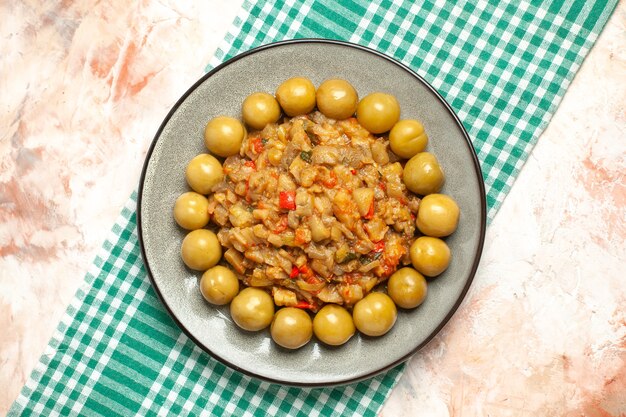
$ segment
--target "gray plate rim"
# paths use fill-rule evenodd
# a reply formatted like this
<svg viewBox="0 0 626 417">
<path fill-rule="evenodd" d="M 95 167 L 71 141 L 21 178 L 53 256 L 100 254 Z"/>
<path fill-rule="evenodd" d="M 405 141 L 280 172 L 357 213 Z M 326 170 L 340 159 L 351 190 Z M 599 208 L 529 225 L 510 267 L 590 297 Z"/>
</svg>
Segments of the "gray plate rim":
<svg viewBox="0 0 626 417">
<path fill-rule="evenodd" d="M 413 70 L 404 64 L 376 50 L 361 45 L 339 40 L 311 38 L 303 38 L 280 41 L 266 44 L 249 50 L 239 54 L 219 65 L 204 75 L 185 92 L 170 110 L 158 129 L 146 154 L 139 182 L 137 204 L 137 226 L 138 238 L 142 260 L 149 278 L 159 300 L 175 323 L 194 343 L 211 356 L 231 368 L 249 376 L 265 381 L 284 385 L 304 387 L 320 387 L 344 385 L 371 378 L 406 361 L 426 345 L 442 330 L 452 317 L 464 299 L 472 283 L 480 261 L 484 244 L 486 229 L 486 195 L 482 173 L 477 155 L 467 131 L 454 111 L 437 90 Z M 217 355 L 197 339 L 175 315 L 165 300 L 154 278 L 147 259 L 146 249 L 143 241 L 142 220 L 141 212 L 143 191 L 148 165 L 155 147 L 165 127 L 173 115 L 192 92 L 211 76 L 230 64 L 240 59 L 253 54 L 261 53 L 265 50 L 286 45 L 311 43 L 337 45 L 361 50 L 386 60 L 399 67 L 416 79 L 432 92 L 443 105 L 459 127 L 465 139 L 465 143 L 473 160 L 475 174 L 478 178 L 481 207 L 481 217 L 479 239 L 472 267 L 466 283 L 455 303 L 448 313 L 431 334 L 406 355 L 395 361 L 358 377 L 326 383 L 300 383 L 271 378 L 263 376 L 242 368 L 231 362 Z"/>
</svg>

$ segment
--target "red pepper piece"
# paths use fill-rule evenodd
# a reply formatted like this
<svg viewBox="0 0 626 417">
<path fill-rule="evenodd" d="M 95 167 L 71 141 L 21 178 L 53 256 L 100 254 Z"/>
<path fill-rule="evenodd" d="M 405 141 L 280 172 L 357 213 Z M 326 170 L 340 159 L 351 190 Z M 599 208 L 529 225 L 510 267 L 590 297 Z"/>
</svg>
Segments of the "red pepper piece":
<svg viewBox="0 0 626 417">
<path fill-rule="evenodd" d="M 244 165 L 248 167 L 250 167 L 256 170 L 256 165 L 254 161 L 250 160 L 248 161 L 246 161 Z"/>
<path fill-rule="evenodd" d="M 295 210 L 296 208 L 296 204 L 295 200 L 296 192 L 294 191 L 281 191 L 279 194 L 279 207 L 282 209 L 291 210 Z"/>
<path fill-rule="evenodd" d="M 264 146 L 262 142 L 262 139 L 257 137 L 258 138 L 254 138 L 252 141 L 253 148 L 256 153 L 259 154 L 264 150 Z"/>
<path fill-rule="evenodd" d="M 351 173 L 354 175 L 358 174 L 356 173 L 358 172 L 354 169 L 351 169 Z"/>
<path fill-rule="evenodd" d="M 336 186 L 338 181 L 336 173 L 334 171 L 330 171 L 330 178 L 324 181 L 323 184 L 328 188 L 333 188 Z"/>
<path fill-rule="evenodd" d="M 310 303 L 306 301 L 299 301 L 294 307 L 302 309 L 312 309 L 313 307 L 314 306 Z"/>
<path fill-rule="evenodd" d="M 374 249 L 371 251 L 377 253 L 383 252 L 383 251 L 385 247 L 385 243 L 382 239 L 381 241 L 377 242 Z"/>
<path fill-rule="evenodd" d="M 299 274 L 300 273 L 297 267 L 295 266 L 293 266 L 289 277 L 293 279 L 294 278 L 296 278 Z"/>
</svg>

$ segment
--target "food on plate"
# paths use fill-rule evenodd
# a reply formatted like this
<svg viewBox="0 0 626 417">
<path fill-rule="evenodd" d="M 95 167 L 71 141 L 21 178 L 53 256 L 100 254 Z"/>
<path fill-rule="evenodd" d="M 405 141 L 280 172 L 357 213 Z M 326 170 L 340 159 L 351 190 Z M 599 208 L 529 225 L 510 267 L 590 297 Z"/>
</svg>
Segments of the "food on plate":
<svg viewBox="0 0 626 417">
<path fill-rule="evenodd" d="M 378 292 L 373 292 L 368 295 L 357 303 L 354 307 L 353 312 L 353 318 L 356 328 L 362 333 L 369 336 L 381 336 L 388 332 L 394 325 L 397 317 L 397 308 L 393 301 L 388 295 Z"/>
<path fill-rule="evenodd" d="M 389 131 L 398 121 L 400 117 L 400 107 L 398 102 L 394 96 L 389 94 L 379 92 L 375 92 L 368 95 L 359 102 L 357 108 L 357 118 L 359 123 L 366 129 L 372 133 L 379 134 Z"/>
<path fill-rule="evenodd" d="M 205 145 L 210 152 L 221 157 L 226 157 L 238 154 L 244 137 L 246 133 L 244 126 L 240 121 L 234 118 L 225 116 L 218 116 L 209 121 L 205 128 L 204 137 Z"/>
<path fill-rule="evenodd" d="M 354 334 L 356 330 L 352 316 L 344 307 L 334 304 L 327 304 L 321 310 L 317 312 L 313 320 L 313 330 L 316 337 L 325 344 L 336 346 L 346 343 Z"/>
<path fill-rule="evenodd" d="M 373 136 L 353 118 L 337 121 L 315 112 L 308 115 L 286 119 L 280 124 L 269 124 L 261 131 L 251 131 L 243 142 L 241 154 L 224 160 L 225 179 L 215 186 L 209 198 L 209 209 L 213 223 L 219 227 L 218 237 L 225 250 L 225 257 L 247 286 L 263 287 L 271 292 L 277 306 L 299 307 L 316 311 L 328 302 L 352 306 L 380 283 L 385 281 L 400 266 L 410 264 L 408 251 L 415 234 L 414 218 L 417 214 L 419 199 L 408 192 L 402 180 L 402 166 L 388 150 L 388 141 Z"/>
<path fill-rule="evenodd" d="M 178 225 L 183 228 L 189 230 L 199 229 L 207 225 L 209 221 L 208 204 L 207 197 L 192 191 L 181 194 L 177 199 L 174 206 L 174 218 Z"/>
<path fill-rule="evenodd" d="M 274 315 L 274 303 L 268 293 L 260 289 L 250 287 L 244 289 L 237 295 L 233 299 L 230 305 L 230 309 L 231 317 L 240 328 L 250 331 L 256 331 L 261 330 L 269 326 Z"/>
<path fill-rule="evenodd" d="M 423 126 L 419 121 L 412 119 L 408 119 L 406 120 L 401 120 L 394 125 L 389 134 L 389 141 L 391 150 L 401 158 L 408 159 L 423 151 L 427 145 L 428 141 L 428 137 Z"/>
<path fill-rule="evenodd" d="M 223 171 L 220 163 L 214 156 L 207 154 L 199 154 L 190 161 L 186 169 L 185 175 L 188 185 L 197 193 L 205 195 L 209 193 L 214 185 L 223 180 Z"/>
<path fill-rule="evenodd" d="M 231 269 L 220 265 L 216 265 L 203 273 L 200 283 L 200 290 L 204 298 L 210 303 L 216 305 L 225 305 L 232 301 L 239 291 L 239 280 Z"/>
<path fill-rule="evenodd" d="M 244 100 L 242 106 L 242 116 L 244 123 L 253 129 L 259 130 L 264 128 L 267 124 L 274 123 L 279 119 L 281 113 L 279 105 L 276 99 L 270 94 L 262 92 L 253 93 Z"/>
<path fill-rule="evenodd" d="M 441 194 L 431 194 L 424 197 L 420 203 L 416 223 L 417 226 L 422 233 L 428 236 L 439 237 L 444 237 L 453 233 L 457 228 L 460 214 L 460 210 L 455 200 L 447 195 Z"/>
<path fill-rule="evenodd" d="M 417 307 L 425 300 L 427 293 L 427 283 L 423 275 L 418 272 L 414 269 L 409 267 L 405 267 L 395 272 L 390 278 L 387 285 L 387 292 L 397 306 L 407 309 L 411 309 Z"/>
<path fill-rule="evenodd" d="M 181 255 L 184 263 L 191 269 L 201 271 L 205 271 L 218 263 L 222 254 L 222 250 L 216 235 L 212 231 L 205 229 L 199 229 L 189 232 L 183 240 L 181 250 Z"/>
<path fill-rule="evenodd" d="M 313 332 L 313 327 L 311 318 L 308 313 L 300 309 L 292 307 L 286 307 L 280 309 L 275 315 L 271 325 L 270 333 L 274 342 L 283 347 L 289 349 L 297 349 L 308 343 L 312 336 Z"/>
<path fill-rule="evenodd" d="M 426 152 L 420 152 L 411 158 L 405 165 L 403 173 L 403 180 L 409 190 L 416 194 L 422 195 L 426 195 L 439 192 L 443 185 L 445 179 L 443 171 L 439 164 L 437 159 L 433 154 Z"/>
<path fill-rule="evenodd" d="M 428 292 L 426 277 L 436 277 L 448 268 L 452 253 L 442 238 L 456 231 L 460 210 L 454 199 L 441 193 L 445 176 L 435 155 L 424 151 L 429 141 L 423 125 L 415 119 L 400 120 L 400 105 L 394 96 L 376 91 L 360 100 L 354 86 L 342 79 L 327 79 L 317 89 L 307 77 L 292 77 L 278 86 L 275 97 L 265 92 L 253 93 L 242 102 L 242 121 L 226 116 L 215 117 L 205 125 L 205 145 L 210 153 L 225 158 L 222 163 L 206 152 L 190 160 L 184 176 L 192 190 L 179 196 L 174 205 L 174 218 L 182 228 L 191 230 L 182 242 L 181 257 L 189 268 L 203 272 L 199 285 L 203 297 L 213 305 L 229 304 L 232 320 L 243 330 L 256 331 L 269 327 L 273 342 L 287 349 L 297 349 L 308 343 L 313 334 L 324 344 L 336 346 L 346 343 L 357 331 L 368 336 L 382 336 L 396 324 L 397 306 L 410 310 L 423 304 Z"/>
<path fill-rule="evenodd" d="M 330 79 L 325 81 L 318 87 L 316 97 L 318 110 L 327 117 L 338 120 L 346 119 L 354 115 L 357 108 L 358 100 L 358 96 L 356 91 L 350 83 L 341 79 Z"/>
<path fill-rule="evenodd" d="M 315 87 L 311 81 L 307 78 L 301 77 L 293 77 L 283 82 L 278 88 L 276 92 L 276 98 L 285 114 L 291 117 L 310 113 L 314 109 L 316 102 L 316 92 Z"/>
<path fill-rule="evenodd" d="M 451 257 L 451 253 L 447 244 L 439 238 L 427 236 L 423 236 L 416 239 L 411 246 L 410 251 L 410 256 L 413 267 L 422 274 L 429 277 L 434 277 L 439 275 L 447 269 L 449 265 Z"/>
</svg>

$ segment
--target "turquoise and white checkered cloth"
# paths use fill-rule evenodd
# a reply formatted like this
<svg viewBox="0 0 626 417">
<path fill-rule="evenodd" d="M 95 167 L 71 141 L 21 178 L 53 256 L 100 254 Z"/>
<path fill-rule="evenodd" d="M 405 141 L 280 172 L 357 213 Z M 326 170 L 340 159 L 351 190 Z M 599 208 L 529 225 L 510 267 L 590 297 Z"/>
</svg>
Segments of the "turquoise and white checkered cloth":
<svg viewBox="0 0 626 417">
<path fill-rule="evenodd" d="M 411 67 L 435 87 L 454 108 L 470 134 L 482 166 L 487 191 L 488 217 L 492 219 L 532 148 L 554 112 L 572 78 L 616 5 L 616 1 L 527 1 L 523 0 L 435 1 L 412 2 L 398 0 L 376 1 L 293 0 L 246 3 L 209 68 L 240 52 L 262 44 L 290 38 L 319 37 L 347 40 L 382 51 Z M 236 372 L 210 357 L 187 338 L 168 316 L 153 291 L 140 258 L 135 217 L 136 197 L 132 195 L 32 374 L 10 411 L 8 416 L 29 415 L 44 416 L 219 415 L 376 415 L 402 373 L 403 365 L 369 380 L 341 387 L 318 389 L 292 388 L 266 383 Z"/>
</svg>

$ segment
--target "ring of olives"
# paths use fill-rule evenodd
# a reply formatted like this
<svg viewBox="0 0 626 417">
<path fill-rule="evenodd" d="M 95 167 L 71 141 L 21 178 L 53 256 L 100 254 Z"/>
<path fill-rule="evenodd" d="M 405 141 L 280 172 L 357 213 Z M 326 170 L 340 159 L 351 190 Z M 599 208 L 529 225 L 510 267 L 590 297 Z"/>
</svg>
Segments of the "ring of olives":
<svg viewBox="0 0 626 417">
<path fill-rule="evenodd" d="M 383 92 L 370 93 L 360 100 L 356 90 L 347 80 L 327 79 L 316 88 L 309 78 L 293 77 L 279 84 L 274 96 L 265 92 L 252 93 L 242 103 L 242 121 L 228 116 L 218 116 L 208 121 L 204 131 L 204 142 L 209 153 L 198 154 L 186 167 L 185 178 L 191 190 L 179 196 L 174 203 L 173 216 L 180 227 L 189 231 L 181 243 L 182 261 L 191 269 L 203 272 L 199 284 L 201 294 L 210 303 L 216 305 L 230 304 L 230 314 L 236 325 L 247 331 L 257 331 L 270 327 L 270 335 L 276 344 L 287 349 L 297 349 L 307 344 L 314 334 L 323 344 L 335 346 L 347 343 L 357 331 L 372 337 L 382 336 L 391 330 L 397 319 L 397 308 L 413 309 L 421 305 L 427 296 L 428 286 L 425 276 L 431 278 L 441 274 L 448 268 L 451 258 L 450 248 L 441 237 L 450 236 L 458 227 L 460 208 L 453 198 L 440 193 L 445 181 L 444 173 L 435 155 L 425 151 L 429 141 L 425 128 L 417 119 L 400 119 L 400 105 L 394 96 Z M 205 228 L 212 219 L 210 206 L 211 192 L 226 176 L 221 164 L 213 155 L 225 158 L 245 153 L 243 144 L 251 140 L 244 125 L 261 132 L 268 124 L 277 122 L 283 113 L 290 117 L 304 116 L 307 120 L 316 107 L 325 117 L 339 121 L 356 116 L 356 121 L 371 134 L 378 135 L 389 133 L 371 148 L 374 161 L 386 160 L 385 151 L 395 153 L 395 158 L 408 160 L 403 168 L 397 163 L 404 184 L 408 190 L 422 197 L 416 209 L 415 226 L 424 236 L 417 237 L 408 248 L 411 265 L 395 270 L 387 280 L 386 293 L 364 289 L 365 296 L 349 307 L 331 303 L 322 306 L 312 318 L 293 301 L 276 311 L 276 305 L 267 289 L 250 286 L 240 290 L 240 277 L 230 268 L 219 264 L 223 250 L 215 233 Z M 267 164 L 274 167 L 281 166 L 284 148 L 283 143 L 281 147 L 271 147 L 265 154 Z M 374 194 L 370 188 L 359 188 L 358 203 L 370 197 L 371 202 L 358 208 L 361 215 L 367 216 L 374 204 Z M 280 196 L 280 208 L 295 208 L 297 200 L 294 194 L 291 199 Z M 315 224 L 321 241 L 332 235 L 323 224 Z M 242 208 L 229 213 L 241 221 L 251 215 Z M 262 139 L 255 137 L 260 143 L 253 144 L 255 155 L 264 152 Z M 302 152 L 300 158 L 310 163 L 311 153 Z M 229 263 L 233 259 L 227 251 L 225 258 Z"/>
</svg>

